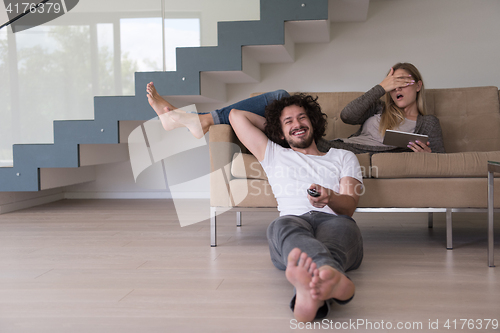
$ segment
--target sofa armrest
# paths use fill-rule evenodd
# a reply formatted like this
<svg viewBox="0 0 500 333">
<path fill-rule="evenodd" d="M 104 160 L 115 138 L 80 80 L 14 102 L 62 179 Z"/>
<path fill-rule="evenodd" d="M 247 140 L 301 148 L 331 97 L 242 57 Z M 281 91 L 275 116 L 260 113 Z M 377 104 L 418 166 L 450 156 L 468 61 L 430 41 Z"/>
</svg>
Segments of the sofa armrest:
<svg viewBox="0 0 500 333">
<path fill-rule="evenodd" d="M 231 173 L 231 165 L 233 157 L 235 153 L 241 151 L 239 142 L 231 126 L 229 125 L 223 124 L 219 125 L 210 126 L 209 137 L 210 167 L 211 168 L 210 181 L 210 205 L 213 207 L 232 207 L 231 201 L 229 183 L 232 178 Z"/>
</svg>

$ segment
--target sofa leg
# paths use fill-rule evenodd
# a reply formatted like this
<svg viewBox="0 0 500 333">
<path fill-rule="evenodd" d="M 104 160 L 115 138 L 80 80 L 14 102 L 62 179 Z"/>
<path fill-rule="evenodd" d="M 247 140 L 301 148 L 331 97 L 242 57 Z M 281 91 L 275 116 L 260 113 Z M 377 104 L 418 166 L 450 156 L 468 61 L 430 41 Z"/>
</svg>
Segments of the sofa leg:
<svg viewBox="0 0 500 333">
<path fill-rule="evenodd" d="M 428 228 L 433 228 L 433 212 L 429 212 L 428 215 Z"/>
<path fill-rule="evenodd" d="M 241 215 L 241 211 L 237 211 L 236 214 L 237 223 L 237 227 L 241 227 L 242 225 Z"/>
<path fill-rule="evenodd" d="M 217 245 L 216 223 L 216 208 L 214 207 L 210 207 L 210 225 L 211 243 L 211 247 L 216 247 Z"/>
<path fill-rule="evenodd" d="M 446 211 L 446 225 L 447 245 L 447 249 L 449 250 L 453 249 L 452 234 L 452 212 L 451 208 L 447 208 Z"/>
</svg>

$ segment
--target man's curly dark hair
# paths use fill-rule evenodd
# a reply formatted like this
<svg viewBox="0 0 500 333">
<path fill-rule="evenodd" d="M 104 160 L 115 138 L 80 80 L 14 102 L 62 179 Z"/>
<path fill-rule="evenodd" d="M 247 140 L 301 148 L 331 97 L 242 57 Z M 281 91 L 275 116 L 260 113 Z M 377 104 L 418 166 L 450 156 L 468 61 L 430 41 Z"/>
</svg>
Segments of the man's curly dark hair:
<svg viewBox="0 0 500 333">
<path fill-rule="evenodd" d="M 319 104 L 317 101 L 318 97 L 312 97 L 311 95 L 301 94 L 296 94 L 276 100 L 268 105 L 265 110 L 265 116 L 266 122 L 264 132 L 270 140 L 286 148 L 290 147 L 284 137 L 280 120 L 281 115 L 284 108 L 290 106 L 295 105 L 304 108 L 311 122 L 313 131 L 313 138 L 316 143 L 325 135 L 327 120 L 327 116 L 323 113 Z"/>
</svg>

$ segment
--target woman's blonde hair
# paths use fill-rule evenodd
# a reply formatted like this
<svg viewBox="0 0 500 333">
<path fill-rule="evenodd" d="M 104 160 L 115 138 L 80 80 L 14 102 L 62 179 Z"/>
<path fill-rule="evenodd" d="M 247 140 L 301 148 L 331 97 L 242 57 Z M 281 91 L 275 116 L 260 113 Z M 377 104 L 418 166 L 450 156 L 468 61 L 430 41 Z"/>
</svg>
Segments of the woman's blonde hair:
<svg viewBox="0 0 500 333">
<path fill-rule="evenodd" d="M 385 93 L 385 107 L 383 112 L 382 112 L 379 129 L 382 137 L 387 129 L 393 129 L 400 125 L 405 119 L 405 112 L 395 104 L 389 92 Z M 421 89 L 417 93 L 417 107 L 419 114 L 424 115 L 426 114 L 425 90 L 421 74 L 413 64 L 409 63 L 398 63 L 393 66 L 394 72 L 399 69 L 404 70 L 409 73 L 416 83 L 420 81 L 422 82 Z"/>
</svg>

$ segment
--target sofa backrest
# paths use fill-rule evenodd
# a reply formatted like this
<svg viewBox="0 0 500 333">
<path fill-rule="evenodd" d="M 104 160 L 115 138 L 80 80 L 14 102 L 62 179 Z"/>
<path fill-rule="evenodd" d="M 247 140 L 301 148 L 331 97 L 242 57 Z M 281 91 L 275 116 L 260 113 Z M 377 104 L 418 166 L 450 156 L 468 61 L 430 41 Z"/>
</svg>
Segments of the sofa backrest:
<svg viewBox="0 0 500 333">
<path fill-rule="evenodd" d="M 500 117 L 499 92 L 497 87 L 473 87 L 469 88 L 435 89 L 427 90 L 427 99 L 428 113 L 437 116 L 440 121 L 443 132 L 443 137 L 446 151 L 450 153 L 459 152 L 484 151 L 496 151 L 500 150 Z"/>
<path fill-rule="evenodd" d="M 473 87 L 471 88 L 426 89 L 427 113 L 437 116 L 441 124 L 446 152 L 451 153 L 473 151 L 500 151 L 500 107 L 499 103 L 500 93 L 497 87 Z M 347 125 L 341 121 L 340 116 L 341 110 L 351 101 L 363 94 L 362 92 L 329 92 L 325 93 L 307 93 L 318 97 L 318 101 L 322 107 L 323 111 L 329 117 L 325 139 L 330 140 L 336 138 L 345 138 L 356 132 L 360 126 Z"/>
<path fill-rule="evenodd" d="M 325 92 L 323 93 L 305 93 L 318 97 L 318 102 L 321 106 L 323 111 L 328 117 L 327 129 L 325 139 L 330 140 L 337 138 L 347 138 L 358 130 L 360 126 L 358 125 L 348 125 L 343 122 L 340 117 L 340 113 L 345 106 L 350 102 L 363 94 L 362 92 Z"/>
</svg>

